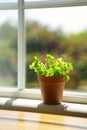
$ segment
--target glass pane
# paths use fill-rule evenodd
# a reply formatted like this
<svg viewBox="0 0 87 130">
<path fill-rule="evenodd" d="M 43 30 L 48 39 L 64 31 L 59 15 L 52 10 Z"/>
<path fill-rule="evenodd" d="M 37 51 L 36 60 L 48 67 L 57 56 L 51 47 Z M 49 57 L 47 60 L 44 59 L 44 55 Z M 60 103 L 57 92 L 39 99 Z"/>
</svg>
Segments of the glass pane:
<svg viewBox="0 0 87 130">
<path fill-rule="evenodd" d="M 68 60 L 72 62 L 74 66 L 74 70 L 70 73 L 70 79 L 66 84 L 65 88 L 69 90 L 83 91 L 87 91 L 87 18 L 86 11 L 87 13 L 87 8 L 86 6 L 83 6 L 79 7 L 72 7 L 56 8 L 36 9 L 25 10 L 26 28 L 26 47 L 27 53 L 26 57 L 27 59 L 26 78 L 26 84 L 27 88 L 34 88 L 39 86 L 38 84 L 37 77 L 33 71 L 29 70 L 29 69 L 28 65 L 31 63 L 34 56 L 40 56 L 42 59 L 43 60 L 45 55 L 48 54 L 46 53 L 52 54 L 55 56 L 63 57 L 66 60 Z"/>
<path fill-rule="evenodd" d="M 11 3 L 9 2 L 13 3 L 11 2 L 17 2 L 17 0 L 0 0 L 0 3 L 9 3 L 7 2 Z"/>
<path fill-rule="evenodd" d="M 17 14 L 17 10 L 7 10 L 5 11 L 0 11 L 0 87 L 8 87 L 15 86 L 13 87 L 17 86 L 17 31 L 18 21 Z"/>
</svg>

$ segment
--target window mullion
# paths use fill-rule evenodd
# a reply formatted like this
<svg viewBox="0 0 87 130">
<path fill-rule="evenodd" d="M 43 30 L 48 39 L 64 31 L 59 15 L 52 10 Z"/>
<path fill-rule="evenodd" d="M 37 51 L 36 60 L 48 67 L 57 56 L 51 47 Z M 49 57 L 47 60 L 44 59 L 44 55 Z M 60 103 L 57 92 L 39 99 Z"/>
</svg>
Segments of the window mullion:
<svg viewBox="0 0 87 130">
<path fill-rule="evenodd" d="M 19 89 L 24 89 L 25 87 L 25 32 L 24 29 L 25 31 L 24 26 L 24 7 L 23 9 L 24 4 L 24 0 L 18 0 L 18 89 L 21 90 Z"/>
<path fill-rule="evenodd" d="M 9 2 L 11 3 L 0 3 L 0 10 L 10 10 L 17 9 L 17 2 L 11 2 L 13 3 Z"/>
<path fill-rule="evenodd" d="M 29 9 L 38 8 L 46 8 L 59 7 L 64 7 L 77 6 L 83 6 L 87 5 L 87 0 L 44 0 L 42 1 L 31 1 L 25 2 L 25 6 L 24 4 L 25 9 Z"/>
</svg>

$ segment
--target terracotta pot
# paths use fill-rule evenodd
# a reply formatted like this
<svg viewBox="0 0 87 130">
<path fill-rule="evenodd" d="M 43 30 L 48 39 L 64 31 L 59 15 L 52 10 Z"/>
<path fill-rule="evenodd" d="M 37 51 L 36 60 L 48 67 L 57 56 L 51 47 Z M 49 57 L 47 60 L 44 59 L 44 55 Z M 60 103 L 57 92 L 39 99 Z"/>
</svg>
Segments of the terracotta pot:
<svg viewBox="0 0 87 130">
<path fill-rule="evenodd" d="M 40 84 L 42 97 L 43 98 L 43 102 L 46 104 L 52 105 L 59 104 L 62 102 L 63 91 L 64 89 L 65 84 L 64 80 L 64 76 L 50 76 L 46 77 L 41 75 L 38 75 L 38 79 Z"/>
</svg>

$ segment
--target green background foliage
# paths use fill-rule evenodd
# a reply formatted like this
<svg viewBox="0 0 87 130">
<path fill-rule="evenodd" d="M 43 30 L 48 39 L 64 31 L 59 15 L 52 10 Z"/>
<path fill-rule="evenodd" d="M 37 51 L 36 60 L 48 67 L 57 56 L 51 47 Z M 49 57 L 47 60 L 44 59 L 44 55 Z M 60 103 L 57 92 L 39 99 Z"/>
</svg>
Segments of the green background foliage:
<svg viewBox="0 0 87 130">
<path fill-rule="evenodd" d="M 26 86 L 29 87 L 31 86 L 31 83 L 36 83 L 37 81 L 37 77 L 33 71 L 28 69 L 30 68 L 27 66 L 32 63 L 33 58 L 35 55 L 41 57 L 43 61 L 46 54 L 51 54 L 58 57 L 63 57 L 64 60 L 69 61 L 73 63 L 74 69 L 72 73 L 70 74 L 71 78 L 70 83 L 71 84 L 67 83 L 66 88 L 72 88 L 78 89 L 79 82 L 84 80 L 87 81 L 87 30 L 77 33 L 73 33 L 66 35 L 61 29 L 51 30 L 46 26 L 43 26 L 37 22 L 34 21 L 30 22 L 27 21 L 26 24 L 26 67 Z M 14 79 L 13 80 L 12 84 L 15 85 L 17 84 L 17 28 L 16 26 L 12 26 L 9 22 L 7 22 L 0 25 L 0 75 L 4 78 L 7 76 L 12 75 L 9 77 Z"/>
</svg>

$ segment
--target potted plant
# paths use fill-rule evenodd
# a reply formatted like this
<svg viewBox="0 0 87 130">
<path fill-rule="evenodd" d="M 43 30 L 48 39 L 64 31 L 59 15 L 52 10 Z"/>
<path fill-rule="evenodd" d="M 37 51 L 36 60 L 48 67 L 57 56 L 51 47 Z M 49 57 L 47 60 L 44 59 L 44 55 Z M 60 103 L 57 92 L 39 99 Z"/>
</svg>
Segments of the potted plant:
<svg viewBox="0 0 87 130">
<path fill-rule="evenodd" d="M 38 76 L 38 80 L 40 84 L 42 97 L 43 98 L 43 102 L 46 104 L 52 104 L 50 105 L 54 104 L 52 105 L 58 104 L 62 102 L 62 97 L 65 84 L 66 81 L 70 79 L 69 74 L 70 72 L 73 68 L 72 63 L 68 62 L 66 62 L 61 58 L 55 58 L 54 56 L 47 54 L 45 58 L 45 62 L 41 62 L 43 61 L 39 58 L 35 56 L 33 61 L 29 66 L 29 68 L 34 70 L 37 74 Z"/>
</svg>

